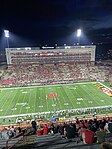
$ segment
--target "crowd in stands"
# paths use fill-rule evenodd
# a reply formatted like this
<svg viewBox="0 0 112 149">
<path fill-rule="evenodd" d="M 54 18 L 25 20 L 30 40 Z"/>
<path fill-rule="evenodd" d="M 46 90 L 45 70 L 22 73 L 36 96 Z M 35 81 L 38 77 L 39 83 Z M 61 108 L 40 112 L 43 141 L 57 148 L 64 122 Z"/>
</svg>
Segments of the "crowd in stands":
<svg viewBox="0 0 112 149">
<path fill-rule="evenodd" d="M 37 136 L 52 134 L 60 133 L 59 134 L 63 137 L 61 138 L 70 139 L 75 138 L 77 142 L 77 144 L 90 144 L 98 142 L 98 143 L 102 143 L 106 141 L 106 135 L 108 134 L 112 134 L 112 119 L 108 118 L 107 119 L 97 120 L 98 119 L 82 120 L 78 120 L 78 119 L 74 122 L 65 122 L 61 123 L 59 122 L 48 124 L 38 124 L 38 126 L 34 120 L 32 122 L 32 131 L 35 133 L 37 133 Z"/>
<path fill-rule="evenodd" d="M 6 70 L 2 73 L 0 81 L 1 86 L 2 85 L 12 85 L 16 86 L 33 85 L 55 84 L 62 83 L 69 83 L 78 81 L 83 80 L 81 81 L 98 80 L 108 81 L 110 75 L 112 71 L 112 68 L 108 66 L 98 66 L 92 65 L 89 63 L 80 64 L 76 63 L 60 63 L 58 64 L 52 64 L 34 65 L 27 65 L 11 66 Z"/>
<path fill-rule="evenodd" d="M 4 126 L 1 130 L 1 134 L 0 138 L 3 139 L 7 140 L 15 136 L 21 134 L 19 133 L 24 133 L 25 131 L 25 129 L 22 129 L 22 128 L 18 126 L 19 127 L 10 126 L 6 127 Z"/>
<path fill-rule="evenodd" d="M 49 140 L 51 139 L 55 140 L 55 136 L 60 136 L 60 139 L 67 140 L 72 140 L 74 143 L 74 145 L 82 145 L 86 144 L 91 145 L 95 143 L 103 144 L 101 146 L 102 149 L 105 149 L 105 146 L 109 146 L 112 147 L 112 145 L 104 142 L 111 142 L 112 140 L 112 119 L 108 117 L 107 118 L 97 119 L 98 118 L 90 119 L 77 119 L 74 121 L 64 121 L 62 122 L 58 121 L 52 122 L 48 121 L 44 121 L 40 122 L 36 120 L 35 119 L 31 120 L 31 126 L 29 123 L 29 127 L 13 126 L 7 126 L 9 127 L 4 126 L 2 127 L 1 132 L 1 139 L 3 139 L 7 140 L 22 133 L 25 133 L 26 130 L 30 128 L 30 135 L 35 135 L 36 138 L 35 139 L 39 141 L 39 139 L 38 137 L 44 136 L 40 139 L 42 142 L 42 138 L 45 140 L 47 135 Z M 43 137 L 45 136 L 45 138 Z M 109 149 L 111 149 L 110 147 Z"/>
</svg>

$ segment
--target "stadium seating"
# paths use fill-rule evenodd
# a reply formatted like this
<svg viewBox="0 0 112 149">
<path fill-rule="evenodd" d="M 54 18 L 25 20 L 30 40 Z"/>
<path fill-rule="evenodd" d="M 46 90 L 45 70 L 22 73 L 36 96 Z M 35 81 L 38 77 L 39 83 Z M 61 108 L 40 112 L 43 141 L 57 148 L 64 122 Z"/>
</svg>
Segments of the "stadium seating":
<svg viewBox="0 0 112 149">
<path fill-rule="evenodd" d="M 64 137 L 58 133 L 54 134 L 50 133 L 47 135 L 35 136 L 37 135 L 31 135 L 31 127 L 29 127 L 24 135 L 24 139 L 23 136 L 20 135 L 14 136 L 14 138 L 8 140 L 1 138 L 0 141 L 0 147 L 5 149 L 6 145 L 10 147 L 13 146 L 11 147 L 16 146 L 13 148 L 17 149 L 16 148 L 20 149 L 18 148 L 26 149 L 24 148 L 33 149 L 37 149 L 35 148 L 42 149 L 46 148 L 53 149 L 63 149 L 61 148 L 68 149 L 68 148 L 70 149 L 74 148 L 79 149 L 96 149 L 100 148 L 100 144 L 96 143 L 90 144 L 85 144 L 81 143 L 80 145 L 80 138 L 78 137 L 71 139 L 64 139 Z M 58 130 L 60 130 L 60 127 L 69 125 L 71 123 L 76 125 L 76 131 L 78 131 L 80 127 L 84 126 L 83 125 L 87 126 L 87 124 L 91 125 L 93 128 L 96 124 L 100 125 L 101 124 L 105 124 L 105 126 L 110 122 L 111 118 L 112 117 L 105 117 L 107 118 L 98 119 L 100 120 L 94 119 L 90 119 L 86 120 L 82 119 L 74 121 L 68 122 L 65 121 L 65 122 L 50 123 L 49 121 L 45 122 L 44 121 L 40 123 L 38 123 L 38 127 L 37 130 L 41 125 L 41 129 L 43 127 L 45 123 L 49 126 L 49 129 L 52 128 L 51 126 L 57 127 L 58 125 Z M 112 133 L 108 133 L 107 131 L 106 135 L 105 140 L 107 142 L 112 142 Z M 97 131 L 98 129 L 98 125 L 96 130 L 94 129 L 93 131 Z"/>
<path fill-rule="evenodd" d="M 51 84 L 66 83 L 70 83 L 78 81 L 91 81 L 96 80 L 107 81 L 109 80 L 109 76 L 111 73 L 111 68 L 108 66 L 92 66 L 91 64 L 83 63 L 85 64 L 71 63 L 61 63 L 57 64 L 53 64 L 35 65 L 27 65 L 13 66 L 7 69 L 2 75 L 0 82 L 1 85 L 11 85 L 15 86 L 32 85 L 40 85 Z"/>
</svg>

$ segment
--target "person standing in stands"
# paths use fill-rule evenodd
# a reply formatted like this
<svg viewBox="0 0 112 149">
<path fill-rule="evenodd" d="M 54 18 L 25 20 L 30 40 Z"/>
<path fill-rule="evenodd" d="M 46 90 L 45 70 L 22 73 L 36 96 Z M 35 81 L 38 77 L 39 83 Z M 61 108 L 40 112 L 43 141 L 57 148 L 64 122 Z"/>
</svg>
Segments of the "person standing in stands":
<svg viewBox="0 0 112 149">
<path fill-rule="evenodd" d="M 32 133 L 35 134 L 36 134 L 37 126 L 37 124 L 35 120 L 34 120 L 31 122 L 32 126 Z"/>
<path fill-rule="evenodd" d="M 12 132 L 14 136 L 16 134 L 16 130 L 13 125 L 10 129 Z"/>
<path fill-rule="evenodd" d="M 105 141 L 106 131 L 104 129 L 104 124 L 100 124 L 99 128 L 100 130 L 96 132 L 97 139 L 98 143 L 103 143 Z"/>
<path fill-rule="evenodd" d="M 8 129 L 4 126 L 2 129 L 2 131 L 6 131 Z"/>
<path fill-rule="evenodd" d="M 39 136 L 43 135 L 43 127 L 40 125 L 39 124 L 37 131 L 37 135 Z"/>
<path fill-rule="evenodd" d="M 43 135 L 47 135 L 49 131 L 47 124 L 45 124 L 43 128 Z"/>
<path fill-rule="evenodd" d="M 88 129 L 86 126 L 84 132 L 82 134 L 83 143 L 86 144 L 92 144 L 94 141 L 94 132 L 90 130 L 91 128 L 88 124 Z"/>
<path fill-rule="evenodd" d="M 22 133 L 21 132 L 21 128 L 19 126 L 16 130 L 16 134 Z"/>
<path fill-rule="evenodd" d="M 111 134 L 112 132 L 112 119 L 108 124 L 108 129 Z"/>
<path fill-rule="evenodd" d="M 14 134 L 12 130 L 14 130 L 9 127 L 11 126 L 7 127 L 9 128 L 7 134 L 9 135 L 9 139 L 10 138 L 14 137 Z"/>
<path fill-rule="evenodd" d="M 64 135 L 64 130 L 66 126 L 66 124 L 64 123 L 60 123 L 59 126 L 59 130 L 57 131 L 61 134 L 59 135 Z"/>
<path fill-rule="evenodd" d="M 76 138 L 75 137 L 76 133 L 74 128 L 72 124 L 71 123 L 67 125 L 65 129 L 65 135 L 67 138 L 68 139 Z"/>
</svg>

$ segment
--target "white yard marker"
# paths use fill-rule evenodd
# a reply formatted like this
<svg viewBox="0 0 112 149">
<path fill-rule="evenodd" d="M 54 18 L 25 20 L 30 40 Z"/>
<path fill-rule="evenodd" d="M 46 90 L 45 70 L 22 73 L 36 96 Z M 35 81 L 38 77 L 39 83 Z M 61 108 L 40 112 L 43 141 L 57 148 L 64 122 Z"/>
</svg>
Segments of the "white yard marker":
<svg viewBox="0 0 112 149">
<path fill-rule="evenodd" d="M 57 104 L 52 104 L 53 107 L 57 106 L 55 105 Z"/>
<path fill-rule="evenodd" d="M 43 108 L 43 105 L 41 105 L 37 107 L 42 108 Z"/>
<path fill-rule="evenodd" d="M 77 102 L 77 104 L 82 104 L 79 102 Z"/>
<path fill-rule="evenodd" d="M 18 109 L 16 108 L 12 108 L 14 109 L 10 109 L 14 111 Z"/>
<path fill-rule="evenodd" d="M 88 103 L 94 103 L 92 101 L 88 101 Z"/>
<path fill-rule="evenodd" d="M 26 109 L 30 109 L 30 107 L 26 107 Z"/>
<path fill-rule="evenodd" d="M 68 105 L 68 103 L 64 103 L 64 105 Z"/>
<path fill-rule="evenodd" d="M 83 101 L 83 98 L 77 98 L 78 101 Z"/>
<path fill-rule="evenodd" d="M 104 100 L 99 100 L 102 102 L 104 102 Z"/>
</svg>

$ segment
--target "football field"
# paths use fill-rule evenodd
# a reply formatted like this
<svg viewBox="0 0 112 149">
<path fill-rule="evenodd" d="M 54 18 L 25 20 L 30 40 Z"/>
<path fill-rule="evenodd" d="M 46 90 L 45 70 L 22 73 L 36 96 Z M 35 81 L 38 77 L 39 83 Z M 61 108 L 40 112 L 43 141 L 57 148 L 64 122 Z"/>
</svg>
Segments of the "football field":
<svg viewBox="0 0 112 149">
<path fill-rule="evenodd" d="M 61 110 L 78 109 L 84 109 L 94 107 L 99 107 L 112 106 L 112 98 L 111 96 L 112 90 L 103 84 L 99 82 L 100 83 L 94 82 L 82 82 L 84 83 L 67 84 L 61 85 L 57 85 L 37 86 L 26 87 L 6 88 L 1 88 L 0 91 L 0 117 L 9 116 L 13 116 L 17 115 L 19 116 L 28 114 L 32 114 L 53 111 Z"/>
</svg>

